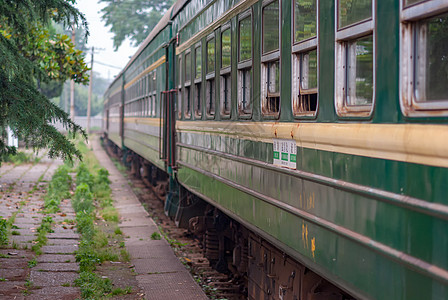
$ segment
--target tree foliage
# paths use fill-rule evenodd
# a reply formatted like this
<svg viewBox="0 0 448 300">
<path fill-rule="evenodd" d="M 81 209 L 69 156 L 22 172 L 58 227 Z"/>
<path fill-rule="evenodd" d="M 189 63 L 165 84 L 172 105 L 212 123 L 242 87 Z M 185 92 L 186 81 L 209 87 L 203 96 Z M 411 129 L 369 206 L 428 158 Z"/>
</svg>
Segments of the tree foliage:
<svg viewBox="0 0 448 300">
<path fill-rule="evenodd" d="M 29 146 L 36 148 L 49 147 L 49 157 L 56 156 L 71 159 L 75 156 L 81 158 L 81 154 L 71 142 L 50 124 L 54 121 L 60 121 L 73 135 L 79 131 L 85 136 L 84 131 L 70 120 L 66 113 L 47 99 L 40 91 L 39 87 L 40 83 L 48 83 L 52 80 L 63 81 L 71 79 L 81 83 L 88 83 L 87 69 L 82 53 L 75 49 L 68 37 L 64 35 L 52 35 L 48 29 L 50 21 L 61 22 L 67 25 L 72 23 L 76 26 L 80 25 L 88 27 L 84 17 L 73 5 L 76 0 L 16 0 L 14 1 L 0 1 L 0 128 L 5 129 L 8 125 L 17 137 L 22 140 Z M 0 137 L 0 157 L 9 153 L 13 153 L 16 149 L 6 146 L 4 139 Z"/>
<path fill-rule="evenodd" d="M 100 0 L 100 2 L 107 3 L 106 7 L 102 9 L 102 18 L 106 23 L 107 26 L 111 26 L 111 31 L 114 35 L 114 45 L 116 51 L 126 38 L 130 38 L 131 42 L 135 46 L 139 45 L 145 39 L 161 18 L 169 7 L 174 3 L 174 0 Z"/>
</svg>

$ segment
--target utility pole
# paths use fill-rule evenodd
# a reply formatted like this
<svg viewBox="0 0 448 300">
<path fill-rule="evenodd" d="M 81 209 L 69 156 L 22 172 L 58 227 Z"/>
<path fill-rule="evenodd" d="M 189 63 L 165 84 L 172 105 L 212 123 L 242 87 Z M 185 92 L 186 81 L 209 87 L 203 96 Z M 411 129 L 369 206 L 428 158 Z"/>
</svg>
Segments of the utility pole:
<svg viewBox="0 0 448 300">
<path fill-rule="evenodd" d="M 92 47 L 91 58 L 91 71 L 89 85 L 88 103 L 87 110 L 87 133 L 89 136 L 90 132 L 90 126 L 91 108 L 92 89 L 93 83 L 93 72 L 94 54 L 94 47 Z"/>
<path fill-rule="evenodd" d="M 74 102 L 75 92 L 74 87 L 75 89 L 75 83 L 73 79 L 71 80 L 70 89 L 70 118 L 74 123 L 75 111 L 75 106 Z M 71 39 L 74 46 L 75 44 L 75 27 L 73 23 L 72 26 L 72 34 Z"/>
</svg>

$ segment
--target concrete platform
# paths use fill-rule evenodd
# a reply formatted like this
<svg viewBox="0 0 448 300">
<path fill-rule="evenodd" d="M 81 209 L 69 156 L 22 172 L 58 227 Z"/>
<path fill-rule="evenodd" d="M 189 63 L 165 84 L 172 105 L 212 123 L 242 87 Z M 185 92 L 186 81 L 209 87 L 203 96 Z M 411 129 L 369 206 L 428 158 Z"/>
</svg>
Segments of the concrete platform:
<svg viewBox="0 0 448 300">
<path fill-rule="evenodd" d="M 145 293 L 145 299 L 158 300 L 174 299 L 193 300 L 209 299 L 208 298 L 193 278 L 189 272 L 178 259 L 175 255 L 168 242 L 164 240 L 151 240 L 150 237 L 153 232 L 158 232 L 157 226 L 144 209 L 128 184 L 127 179 L 122 176 L 100 145 L 98 139 L 93 139 L 91 144 L 95 154 L 101 165 L 109 171 L 110 175 L 112 194 L 117 209 L 123 222 L 119 226 L 126 238 L 125 243 L 127 249 L 131 257 L 131 262 L 135 267 L 139 287 L 143 289 Z"/>
</svg>

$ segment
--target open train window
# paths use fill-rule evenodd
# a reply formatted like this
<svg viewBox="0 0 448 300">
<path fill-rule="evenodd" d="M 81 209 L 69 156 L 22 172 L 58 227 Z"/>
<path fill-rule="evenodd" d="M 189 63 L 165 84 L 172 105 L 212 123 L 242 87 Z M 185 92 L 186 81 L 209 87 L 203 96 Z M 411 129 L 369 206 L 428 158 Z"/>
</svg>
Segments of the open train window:
<svg viewBox="0 0 448 300">
<path fill-rule="evenodd" d="M 191 116 L 191 52 L 187 51 L 185 55 L 185 71 L 184 92 L 183 98 L 184 102 L 183 105 L 184 111 L 184 118 L 190 118 Z"/>
<path fill-rule="evenodd" d="M 181 119 L 182 113 L 182 72 L 183 68 L 182 63 L 182 55 L 179 55 L 178 58 L 178 63 L 177 67 L 178 69 L 176 73 L 177 94 L 177 105 L 176 103 L 177 117 L 179 119 Z"/>
<path fill-rule="evenodd" d="M 373 9 L 375 0 L 364 0 L 360 1 L 344 0 L 338 0 L 336 7 L 337 24 L 336 37 L 336 60 L 335 83 L 336 87 L 335 92 L 335 105 L 338 116 L 367 117 L 371 115 L 374 105 L 375 77 L 375 57 L 374 20 Z"/>
<path fill-rule="evenodd" d="M 280 52 L 279 48 L 280 42 L 279 34 L 280 30 L 280 17 L 279 0 L 267 2 L 266 0 L 263 4 L 262 15 L 262 55 L 261 60 L 262 64 L 261 81 L 261 103 L 262 111 L 265 116 L 272 116 L 276 117 L 279 115 L 280 107 Z"/>
<path fill-rule="evenodd" d="M 414 116 L 448 115 L 448 2 L 444 0 L 403 0 L 401 4 L 401 47 L 401 81 L 401 96 L 400 102 L 403 115 Z"/>
<path fill-rule="evenodd" d="M 294 26 L 292 56 L 293 66 L 292 72 L 293 76 L 292 81 L 292 108 L 294 116 L 300 117 L 303 116 L 315 116 L 317 111 L 318 103 L 318 68 L 317 13 L 318 0 L 307 1 L 305 0 L 295 0 L 293 12 L 294 16 Z"/>
<path fill-rule="evenodd" d="M 196 44 L 195 53 L 195 68 L 194 89 L 194 109 L 195 117 L 199 119 L 202 115 L 202 101 L 201 94 L 202 72 L 202 48 L 200 42 L 197 46 Z"/>
<path fill-rule="evenodd" d="M 230 23 L 222 27 L 221 36 L 221 59 L 220 82 L 220 103 L 221 115 L 225 117 L 230 116 L 231 100 L 231 36 Z"/>
<path fill-rule="evenodd" d="M 238 111 L 240 116 L 250 116 L 252 112 L 252 15 L 250 9 L 239 16 L 238 27 L 238 94 Z"/>
<path fill-rule="evenodd" d="M 206 62 L 207 60 L 206 67 L 206 114 L 208 118 L 212 118 L 215 113 L 215 69 L 216 53 L 215 49 L 216 47 L 215 42 L 214 33 L 207 38 L 206 49 L 206 57 L 207 55 Z"/>
</svg>

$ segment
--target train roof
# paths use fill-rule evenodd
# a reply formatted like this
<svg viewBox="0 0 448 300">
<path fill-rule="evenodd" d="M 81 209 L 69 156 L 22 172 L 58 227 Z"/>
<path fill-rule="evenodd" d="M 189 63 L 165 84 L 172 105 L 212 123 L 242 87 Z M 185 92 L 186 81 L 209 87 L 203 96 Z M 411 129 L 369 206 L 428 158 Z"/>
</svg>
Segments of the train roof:
<svg viewBox="0 0 448 300">
<path fill-rule="evenodd" d="M 142 43 L 136 52 L 131 58 L 124 68 L 120 72 L 116 77 L 110 86 L 117 81 L 130 66 L 138 57 L 144 50 L 148 45 L 166 26 L 170 24 L 171 19 L 182 9 L 189 0 L 179 0 L 169 8 L 164 15 Z"/>
</svg>

